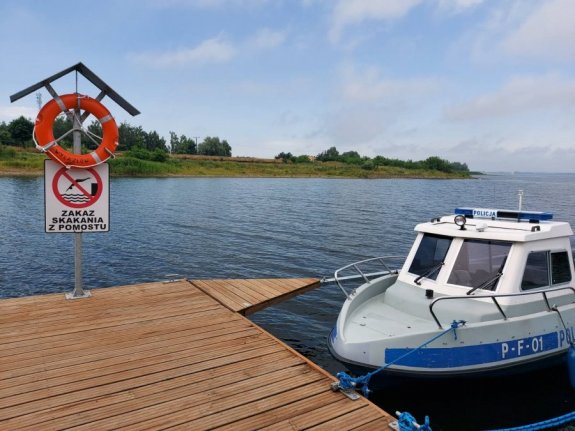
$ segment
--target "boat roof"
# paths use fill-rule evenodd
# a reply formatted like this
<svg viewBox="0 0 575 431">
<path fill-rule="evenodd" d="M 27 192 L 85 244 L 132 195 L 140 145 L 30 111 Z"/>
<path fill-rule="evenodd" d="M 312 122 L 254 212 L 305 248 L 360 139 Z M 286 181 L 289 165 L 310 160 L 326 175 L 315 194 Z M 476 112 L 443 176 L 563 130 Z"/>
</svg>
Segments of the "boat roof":
<svg viewBox="0 0 575 431">
<path fill-rule="evenodd" d="M 414 231 L 453 237 L 521 242 L 535 241 L 554 238 L 568 237 L 574 234 L 568 222 L 552 221 L 552 213 L 526 212 L 508 210 L 462 208 L 457 208 L 454 215 L 448 215 L 433 219 L 429 222 L 418 224 Z M 458 217 L 458 224 L 455 223 Z"/>
</svg>

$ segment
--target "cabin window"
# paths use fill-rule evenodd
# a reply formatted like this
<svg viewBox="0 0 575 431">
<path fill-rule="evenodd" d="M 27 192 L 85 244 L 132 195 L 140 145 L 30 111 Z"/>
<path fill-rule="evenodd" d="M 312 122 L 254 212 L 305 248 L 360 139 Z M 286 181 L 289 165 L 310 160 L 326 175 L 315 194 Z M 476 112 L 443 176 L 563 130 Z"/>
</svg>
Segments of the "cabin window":
<svg viewBox="0 0 575 431">
<path fill-rule="evenodd" d="M 565 283 L 571 281 L 571 274 L 568 255 L 566 251 L 557 252 L 543 251 L 536 251 L 529 254 L 527 260 L 521 286 L 522 290 L 527 290 L 541 288 L 553 285 Z"/>
<path fill-rule="evenodd" d="M 424 276 L 429 279 L 435 280 L 444 261 L 444 260 L 453 238 L 429 234 L 424 234 L 410 267 L 409 272 L 420 276 Z"/>
<path fill-rule="evenodd" d="M 462 245 L 447 283 L 470 287 L 479 287 L 490 290 L 494 290 L 504 266 L 512 243 L 500 241 L 465 239 Z"/>
<path fill-rule="evenodd" d="M 571 275 L 568 254 L 566 251 L 551 253 L 552 282 L 553 285 L 557 284 L 566 283 L 571 281 Z"/>
</svg>

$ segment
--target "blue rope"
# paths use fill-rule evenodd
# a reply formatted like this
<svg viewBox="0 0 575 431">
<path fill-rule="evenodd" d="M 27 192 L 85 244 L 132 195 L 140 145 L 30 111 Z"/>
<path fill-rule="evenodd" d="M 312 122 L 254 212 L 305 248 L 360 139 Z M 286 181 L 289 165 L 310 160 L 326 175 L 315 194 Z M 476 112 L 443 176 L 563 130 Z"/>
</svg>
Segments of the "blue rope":
<svg viewBox="0 0 575 431">
<path fill-rule="evenodd" d="M 417 425 L 415 419 L 409 412 L 404 412 L 399 414 L 398 420 L 399 430 L 402 431 L 432 431 L 429 425 L 429 417 L 425 415 L 425 423 L 421 425 Z"/>
<path fill-rule="evenodd" d="M 460 326 L 462 326 L 466 323 L 463 319 L 458 321 L 454 320 L 449 328 L 436 335 L 429 340 L 417 347 L 409 351 L 395 360 L 387 364 L 380 368 L 361 376 L 353 377 L 344 372 L 337 373 L 336 376 L 339 380 L 339 388 L 345 390 L 360 388 L 364 396 L 367 398 L 371 392 L 369 388 L 369 382 L 372 377 L 382 371 L 401 360 L 426 346 L 449 332 L 453 331 L 455 340 L 457 340 L 457 336 L 456 329 Z"/>
<path fill-rule="evenodd" d="M 563 425 L 573 421 L 575 421 L 575 411 L 570 413 L 554 418 L 535 423 L 517 427 L 504 429 L 490 430 L 491 431 L 537 431 L 555 427 Z"/>
</svg>

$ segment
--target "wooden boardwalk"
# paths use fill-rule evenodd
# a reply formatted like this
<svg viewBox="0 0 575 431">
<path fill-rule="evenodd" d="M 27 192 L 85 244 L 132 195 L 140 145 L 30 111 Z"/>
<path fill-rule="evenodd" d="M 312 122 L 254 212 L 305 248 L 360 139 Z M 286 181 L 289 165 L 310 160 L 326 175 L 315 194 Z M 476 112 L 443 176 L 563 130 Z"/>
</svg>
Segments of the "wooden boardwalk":
<svg viewBox="0 0 575 431">
<path fill-rule="evenodd" d="M 196 286 L 206 281 L 154 283 L 92 290 L 92 298 L 69 301 L 61 294 L 0 300 L 0 430 L 176 430 L 386 430 L 393 418 L 365 399 L 353 401 L 328 389 L 333 377 L 238 313 L 226 308 Z M 260 297 L 261 302 L 256 302 L 252 292 L 243 312 L 271 300 Z M 222 281 L 217 281 L 218 292 L 223 296 Z M 298 283 L 309 287 L 313 280 Z M 262 281 L 254 281 L 253 286 L 262 285 Z M 243 295 L 250 290 L 244 284 Z"/>
<path fill-rule="evenodd" d="M 191 280 L 192 284 L 231 310 L 238 312 L 244 315 L 248 315 L 274 304 L 278 303 L 317 287 L 320 285 L 320 280 L 315 278 L 306 278 L 302 279 L 249 279 Z"/>
</svg>

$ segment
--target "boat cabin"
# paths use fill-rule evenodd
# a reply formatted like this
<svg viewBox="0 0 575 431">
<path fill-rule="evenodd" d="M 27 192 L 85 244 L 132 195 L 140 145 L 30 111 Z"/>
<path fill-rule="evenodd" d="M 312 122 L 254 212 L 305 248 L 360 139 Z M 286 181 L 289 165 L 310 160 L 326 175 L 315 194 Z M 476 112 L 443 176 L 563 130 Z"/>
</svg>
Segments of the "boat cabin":
<svg viewBox="0 0 575 431">
<path fill-rule="evenodd" d="M 418 285 L 427 290 L 447 295 L 484 295 L 493 292 L 500 294 L 514 294 L 569 286 L 573 279 L 574 269 L 570 238 L 573 234 L 569 223 L 552 221 L 552 214 L 545 212 L 532 212 L 474 208 L 457 208 L 454 215 L 433 219 L 429 222 L 417 225 L 415 229 L 418 235 L 399 275 L 399 280 L 412 285 Z"/>
</svg>

